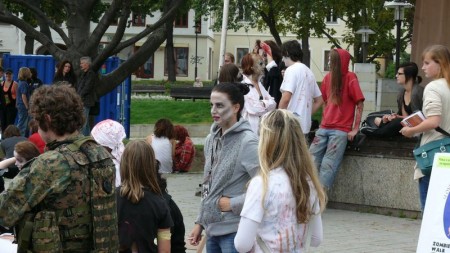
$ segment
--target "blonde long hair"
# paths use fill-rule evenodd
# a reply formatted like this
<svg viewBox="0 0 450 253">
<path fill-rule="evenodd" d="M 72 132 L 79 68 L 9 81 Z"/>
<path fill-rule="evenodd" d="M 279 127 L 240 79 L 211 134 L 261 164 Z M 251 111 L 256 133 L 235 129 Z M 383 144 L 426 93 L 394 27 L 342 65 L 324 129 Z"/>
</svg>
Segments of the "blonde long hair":
<svg viewBox="0 0 450 253">
<path fill-rule="evenodd" d="M 274 169 L 280 167 L 284 168 L 289 178 L 296 204 L 296 214 L 298 223 L 304 223 L 308 222 L 313 211 L 309 201 L 311 193 L 308 180 L 310 178 L 317 192 L 319 200 L 321 213 L 324 209 L 326 204 L 326 195 L 320 182 L 318 177 L 317 172 L 308 149 L 299 121 L 292 113 L 286 110 L 278 109 L 269 113 L 263 117 L 260 128 L 260 138 L 258 150 L 260 159 L 260 172 L 263 182 L 263 203 L 264 203 L 267 191 L 269 172 Z"/>
<path fill-rule="evenodd" d="M 440 65 L 440 71 L 437 77 L 438 78 L 445 78 L 447 82 L 447 84 L 450 88 L 450 52 L 448 48 L 442 45 L 433 45 L 428 47 L 424 50 L 422 55 L 422 59 L 424 59 L 426 55 L 430 55 L 428 56 L 434 61 Z"/>
<path fill-rule="evenodd" d="M 135 140 L 128 143 L 123 153 L 120 165 L 120 174 L 122 182 L 121 186 L 120 195 L 125 197 L 133 203 L 138 203 L 144 196 L 144 192 L 143 188 L 147 188 L 156 194 L 163 195 L 158 184 L 157 176 L 155 167 L 156 163 L 155 155 L 152 147 L 144 140 Z"/>
</svg>

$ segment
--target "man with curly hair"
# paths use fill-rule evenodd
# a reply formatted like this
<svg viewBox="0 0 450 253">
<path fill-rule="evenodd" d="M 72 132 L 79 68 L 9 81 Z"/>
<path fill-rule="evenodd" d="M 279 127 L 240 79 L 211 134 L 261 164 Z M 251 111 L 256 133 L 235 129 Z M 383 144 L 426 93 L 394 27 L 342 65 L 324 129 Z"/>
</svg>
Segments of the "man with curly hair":
<svg viewBox="0 0 450 253">
<path fill-rule="evenodd" d="M 8 188 L 0 197 L 0 225 L 10 227 L 16 225 L 19 252 L 29 251 L 36 252 L 117 252 L 117 220 L 114 182 L 115 178 L 115 167 L 110 155 L 106 149 L 96 143 L 89 137 L 85 137 L 79 132 L 86 119 L 83 114 L 83 104 L 80 97 L 73 89 L 66 85 L 59 86 L 44 86 L 36 90 L 31 98 L 30 105 L 30 112 L 32 116 L 38 123 L 38 131 L 46 145 L 46 152 L 25 164 L 19 174 L 13 179 Z"/>
</svg>

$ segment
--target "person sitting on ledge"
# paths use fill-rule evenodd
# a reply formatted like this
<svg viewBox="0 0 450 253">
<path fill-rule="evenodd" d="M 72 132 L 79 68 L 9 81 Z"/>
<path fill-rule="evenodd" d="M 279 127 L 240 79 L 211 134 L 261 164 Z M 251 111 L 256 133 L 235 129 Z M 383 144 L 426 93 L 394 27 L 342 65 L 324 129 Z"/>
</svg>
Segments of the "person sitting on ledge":
<svg viewBox="0 0 450 253">
<path fill-rule="evenodd" d="M 189 136 L 189 134 L 186 128 L 180 125 L 176 125 L 174 128 L 175 132 L 175 139 L 177 142 L 175 146 L 174 168 L 174 172 L 187 172 L 190 170 L 195 154 L 195 148 L 192 141 Z"/>
</svg>

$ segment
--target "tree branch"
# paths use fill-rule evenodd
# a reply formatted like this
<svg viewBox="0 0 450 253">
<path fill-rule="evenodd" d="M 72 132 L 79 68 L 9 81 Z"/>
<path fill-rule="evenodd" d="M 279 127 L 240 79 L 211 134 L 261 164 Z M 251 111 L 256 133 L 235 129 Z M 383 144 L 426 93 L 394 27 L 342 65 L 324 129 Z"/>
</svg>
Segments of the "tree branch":
<svg viewBox="0 0 450 253">
<path fill-rule="evenodd" d="M 65 44 L 69 46 L 70 42 L 68 37 L 64 31 L 56 24 L 50 19 L 38 8 L 31 4 L 27 1 L 21 0 L 12 0 L 10 1 L 18 4 L 23 5 L 27 8 L 27 9 L 31 11 L 39 18 L 45 21 L 54 31 L 58 33 L 58 34 L 64 42 Z"/>
<path fill-rule="evenodd" d="M 26 34 L 32 37 L 39 42 L 44 46 L 48 48 L 49 52 L 53 55 L 62 53 L 62 50 L 57 47 L 49 38 L 40 32 L 35 30 L 31 25 L 24 21 L 20 19 L 16 16 L 7 11 L 5 7 L 1 1 L 0 3 L 0 21 L 6 23 L 11 24 L 15 26 L 21 30 Z"/>
<path fill-rule="evenodd" d="M 99 90 L 100 97 L 101 96 L 113 90 L 120 82 L 128 77 L 130 73 L 129 69 L 137 69 L 146 62 L 151 54 L 156 51 L 166 38 L 166 27 L 163 25 L 158 28 L 152 35 L 148 37 L 146 41 L 137 52 L 132 55 L 128 60 L 123 63 L 116 69 L 112 72 L 106 75 L 104 75 L 100 81 Z"/>
<path fill-rule="evenodd" d="M 138 41 L 148 35 L 167 22 L 168 19 L 173 18 L 177 11 L 179 7 L 184 0 L 174 0 L 173 3 L 174 3 L 171 7 L 166 13 L 162 13 L 162 15 L 160 19 L 155 23 L 151 25 L 147 25 L 147 26 L 143 31 L 131 38 L 118 44 L 114 51 L 113 50 L 113 54 L 117 54 L 118 53 L 123 49 L 129 46 L 133 45 Z"/>
<path fill-rule="evenodd" d="M 121 8 L 121 6 L 123 2 L 122 0 L 113 0 L 113 1 L 102 17 L 99 21 L 97 26 L 96 27 L 93 31 L 89 39 L 89 41 L 87 45 L 88 50 L 89 50 L 94 47 L 97 47 L 106 31 L 110 26 L 110 25 L 114 19 L 116 14 Z M 126 23 L 128 16 L 126 16 L 124 22 Z M 131 3 L 129 2 L 132 2 L 128 0 L 128 8 Z M 119 22 L 123 23 L 122 17 Z M 118 36 L 118 34 L 115 34 L 114 37 Z M 123 36 L 123 32 L 122 30 L 122 34 Z M 118 28 L 119 30 L 119 25 Z"/>
</svg>

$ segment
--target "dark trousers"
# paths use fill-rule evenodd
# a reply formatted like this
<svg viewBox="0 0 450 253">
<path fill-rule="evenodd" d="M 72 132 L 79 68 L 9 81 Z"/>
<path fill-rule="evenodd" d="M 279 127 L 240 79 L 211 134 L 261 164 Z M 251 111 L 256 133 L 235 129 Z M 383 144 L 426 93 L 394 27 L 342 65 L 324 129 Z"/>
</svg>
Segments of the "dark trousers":
<svg viewBox="0 0 450 253">
<path fill-rule="evenodd" d="M 7 127 L 7 126 L 15 123 L 15 121 L 17 114 L 17 110 L 14 104 L 9 104 L 0 110 L 0 118 L 2 133 Z"/>
</svg>

